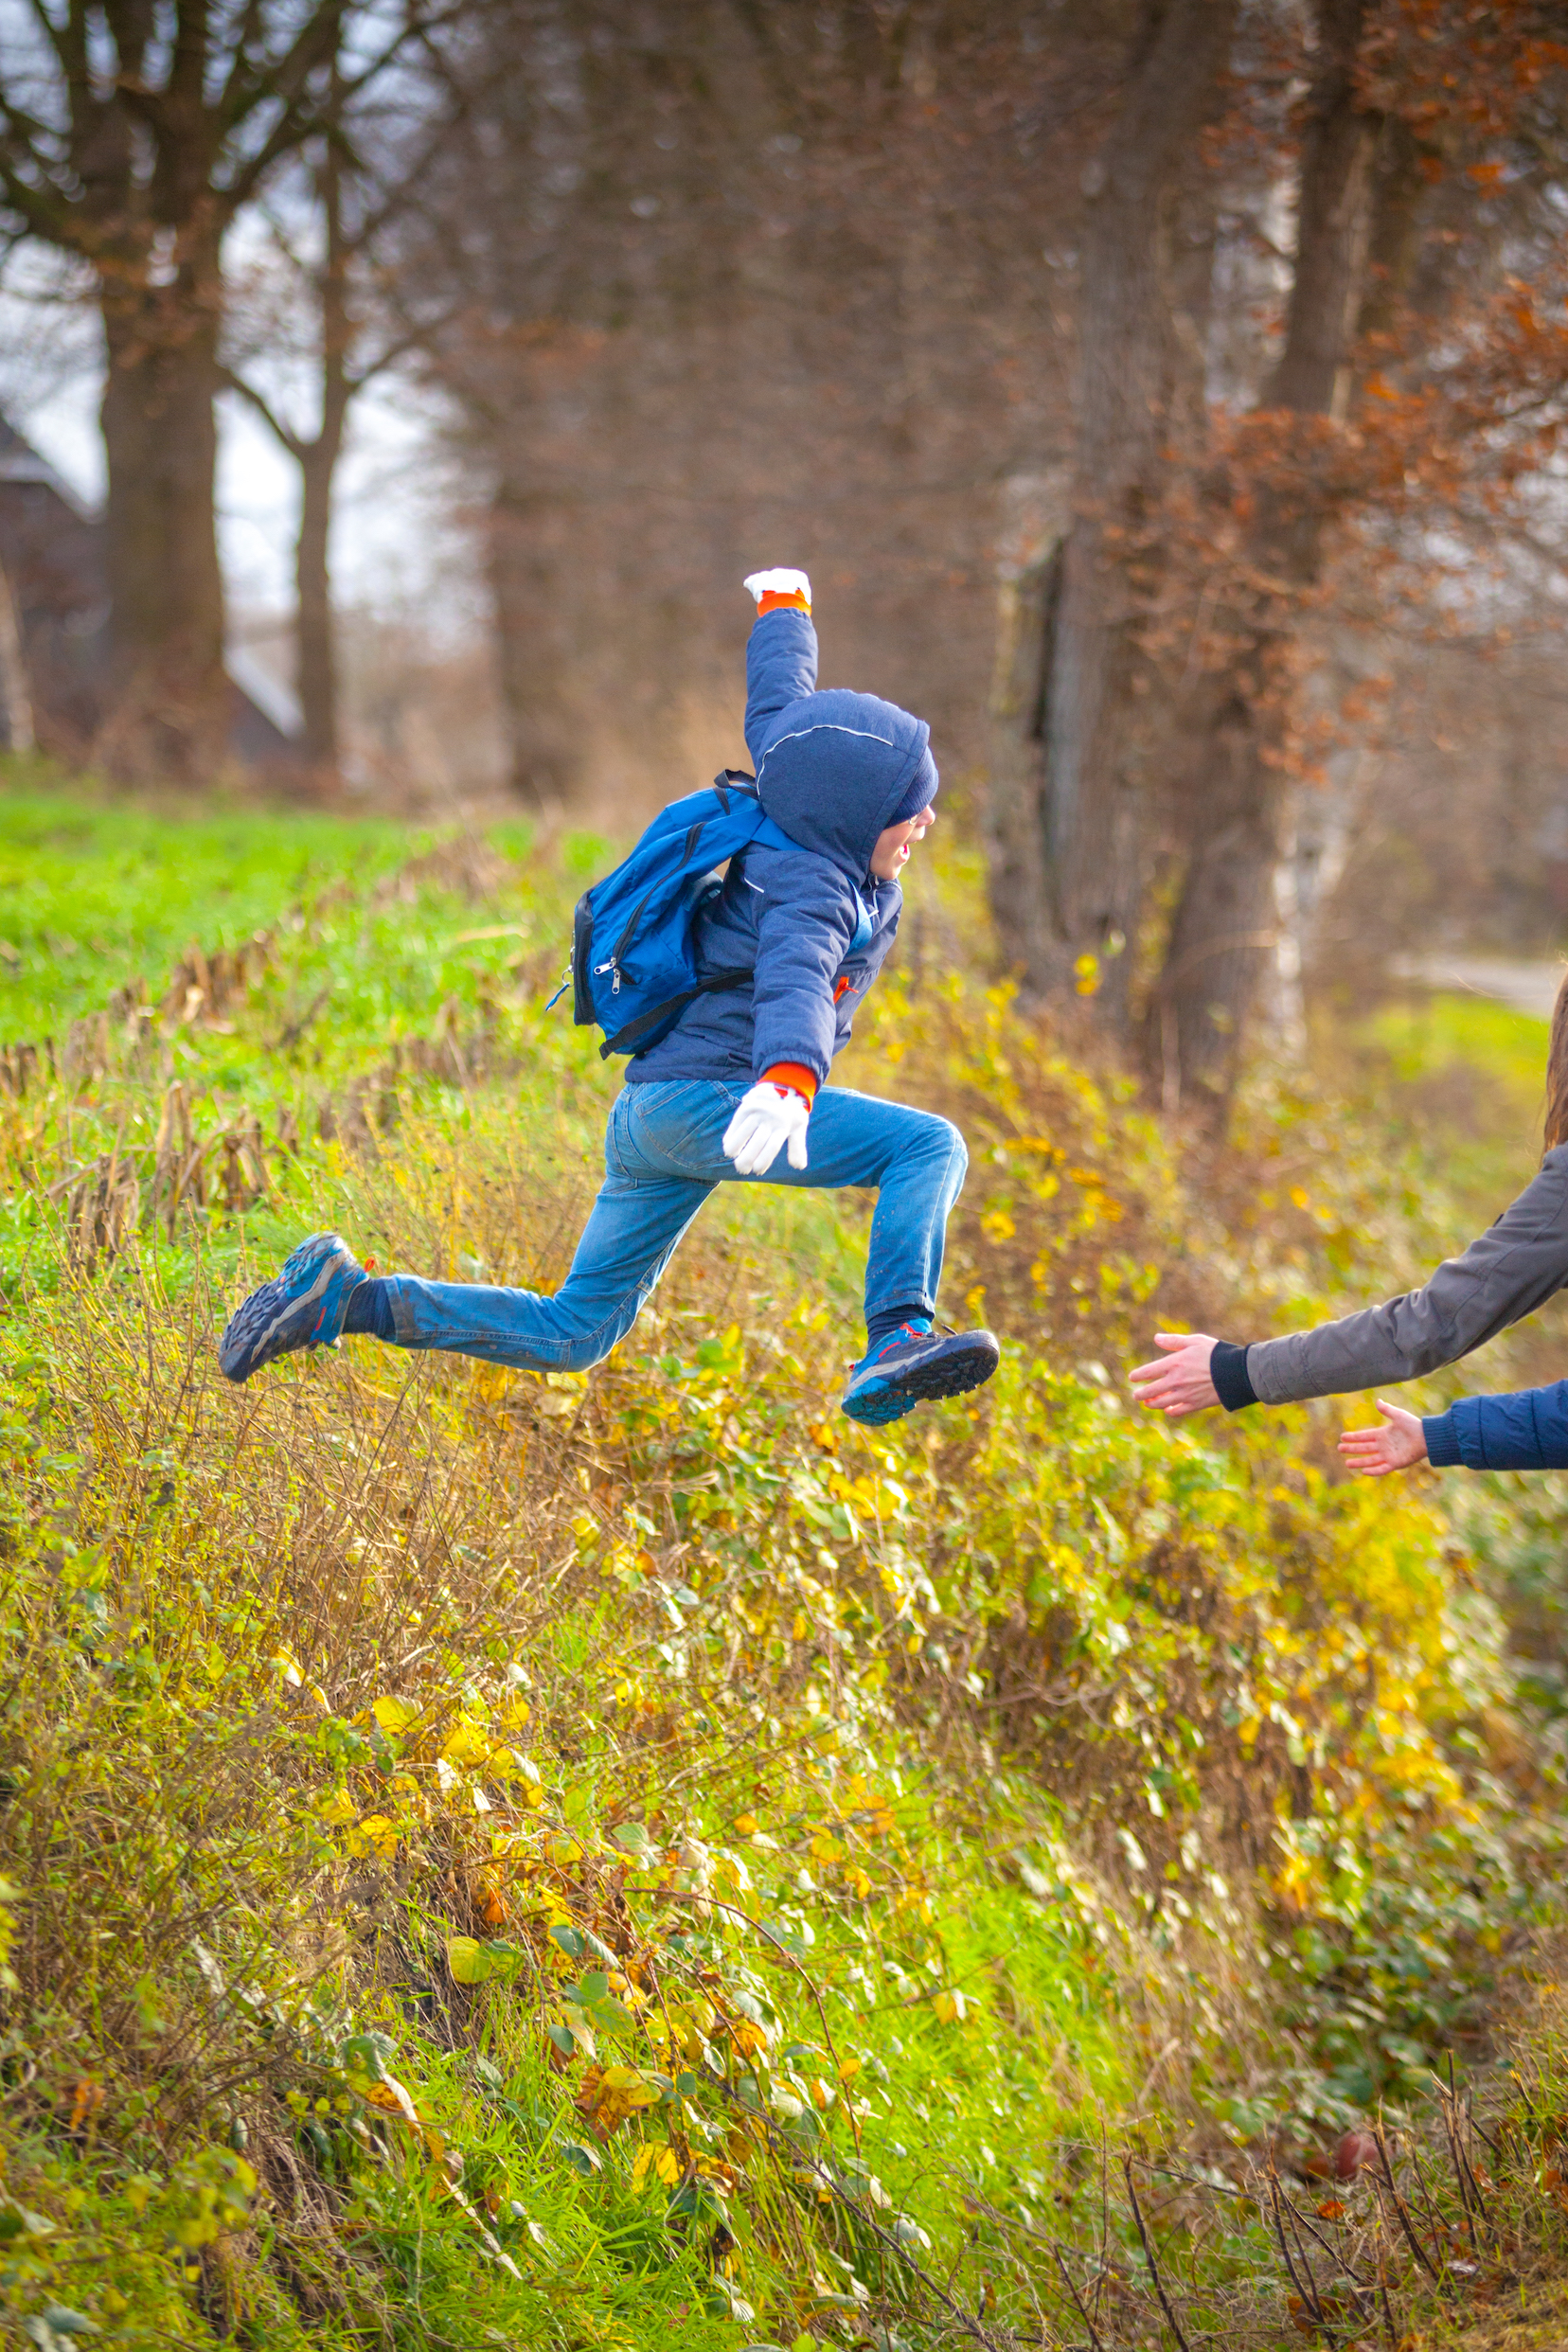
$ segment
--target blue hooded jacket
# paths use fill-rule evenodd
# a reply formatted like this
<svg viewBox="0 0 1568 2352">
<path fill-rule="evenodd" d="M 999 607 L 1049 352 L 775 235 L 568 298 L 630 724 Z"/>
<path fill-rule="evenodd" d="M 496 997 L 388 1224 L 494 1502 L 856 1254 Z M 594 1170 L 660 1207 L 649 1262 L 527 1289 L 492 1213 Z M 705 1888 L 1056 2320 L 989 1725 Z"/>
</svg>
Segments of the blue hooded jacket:
<svg viewBox="0 0 1568 2352">
<path fill-rule="evenodd" d="M 1473 1470 L 1544 1470 L 1568 1468 L 1568 1380 L 1532 1390 L 1459 1399 L 1446 1413 L 1423 1419 L 1429 1460 L 1435 1467 L 1464 1466 Z"/>
<path fill-rule="evenodd" d="M 668 1035 L 627 1066 L 628 1084 L 686 1078 L 751 1082 L 780 1062 L 803 1065 L 821 1082 L 849 1035 L 854 1007 L 879 971 L 895 935 L 903 897 L 897 883 L 874 882 L 867 869 L 875 843 L 929 759 L 929 726 L 881 699 L 843 690 L 815 691 L 818 638 L 807 613 L 782 607 L 757 622 L 748 644 L 745 733 L 764 811 L 800 848 L 793 853 L 754 845 L 731 862 L 722 889 L 699 914 L 695 937 L 699 971 L 750 968 L 751 985 L 696 998 Z"/>
</svg>

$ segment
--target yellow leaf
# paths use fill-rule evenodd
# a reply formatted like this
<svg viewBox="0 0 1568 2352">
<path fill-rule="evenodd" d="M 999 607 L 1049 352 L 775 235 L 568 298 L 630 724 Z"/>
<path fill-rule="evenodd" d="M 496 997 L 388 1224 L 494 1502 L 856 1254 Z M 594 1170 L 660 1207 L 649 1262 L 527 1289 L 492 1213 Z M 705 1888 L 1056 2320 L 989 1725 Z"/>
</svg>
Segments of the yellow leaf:
<svg viewBox="0 0 1568 2352">
<path fill-rule="evenodd" d="M 471 1937 L 458 1936 L 447 1939 L 447 1954 L 450 1971 L 455 1983 L 465 1986 L 475 1986 L 487 1980 L 492 1969 L 492 1959 L 480 1942 Z"/>
<path fill-rule="evenodd" d="M 604 2069 L 600 2078 L 603 2090 L 616 2094 L 629 2107 L 637 2109 L 657 2104 L 659 2092 L 648 2083 L 636 2068 L 616 2065 Z"/>
<path fill-rule="evenodd" d="M 419 2121 L 415 2104 L 408 2091 L 398 2079 L 388 2075 L 370 2084 L 364 2094 L 366 2102 L 382 2110 L 397 2113 L 409 2124 L 418 2126 Z"/>
<path fill-rule="evenodd" d="M 937 2019 L 944 2024 L 963 2019 L 966 2006 L 963 1996 L 955 1990 L 945 1989 L 934 1996 L 933 2005 Z"/>
<path fill-rule="evenodd" d="M 394 1824 L 385 1815 L 372 1814 L 361 1820 L 351 1841 L 356 1852 L 371 1851 L 381 1862 L 389 1862 L 395 1858 L 399 1843 L 399 1833 Z"/>
<path fill-rule="evenodd" d="M 445 1758 L 456 1764 L 473 1763 L 484 1759 L 489 1751 L 489 1739 L 483 1729 L 466 1718 L 459 1717 L 447 1736 L 440 1752 Z"/>
<path fill-rule="evenodd" d="M 755 1816 L 749 1813 L 744 1813 L 736 1818 L 733 1826 L 736 1833 L 743 1837 L 750 1838 L 757 1834 L 758 1824 Z"/>
<path fill-rule="evenodd" d="M 342 1826 L 354 1821 L 357 1816 L 357 1808 L 353 1799 L 346 1790 L 335 1790 L 321 1801 L 317 1809 L 319 1816 L 328 1826 Z"/>
<path fill-rule="evenodd" d="M 633 2186 L 637 2187 L 644 2185 L 651 2176 L 668 2186 L 673 2186 L 680 2177 L 680 2160 L 667 2143 L 660 2141 L 650 2141 L 640 2149 L 633 2169 Z"/>
<path fill-rule="evenodd" d="M 418 1719 L 419 1709 L 407 1701 L 384 1695 L 373 1702 L 371 1712 L 383 1733 L 390 1737 L 399 1737 Z"/>
<path fill-rule="evenodd" d="M 846 2084 L 851 2083 L 863 2067 L 864 2062 L 859 2057 L 849 2057 L 840 2061 L 838 2069 L 840 2080 Z"/>
</svg>

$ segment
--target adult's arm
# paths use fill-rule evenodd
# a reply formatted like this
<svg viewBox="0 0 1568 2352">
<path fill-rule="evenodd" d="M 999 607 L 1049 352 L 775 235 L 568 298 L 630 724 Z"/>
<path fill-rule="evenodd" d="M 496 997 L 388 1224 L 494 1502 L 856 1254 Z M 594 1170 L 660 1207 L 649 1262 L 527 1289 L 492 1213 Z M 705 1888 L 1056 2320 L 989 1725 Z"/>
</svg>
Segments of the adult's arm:
<svg viewBox="0 0 1568 2352">
<path fill-rule="evenodd" d="M 1274 1404 L 1405 1381 L 1465 1356 L 1530 1313 L 1568 1282 L 1568 1145 L 1549 1150 L 1536 1178 L 1500 1218 L 1457 1258 L 1444 1261 L 1421 1289 L 1313 1329 L 1228 1351 L 1210 1371 L 1221 1399 L 1232 1411 L 1252 1400 Z"/>
<path fill-rule="evenodd" d="M 1428 1460 L 1436 1467 L 1462 1465 L 1472 1470 L 1544 1470 L 1568 1468 L 1568 1380 L 1536 1389 L 1506 1394 L 1475 1396 L 1459 1399 L 1446 1413 L 1423 1419 Z"/>
</svg>

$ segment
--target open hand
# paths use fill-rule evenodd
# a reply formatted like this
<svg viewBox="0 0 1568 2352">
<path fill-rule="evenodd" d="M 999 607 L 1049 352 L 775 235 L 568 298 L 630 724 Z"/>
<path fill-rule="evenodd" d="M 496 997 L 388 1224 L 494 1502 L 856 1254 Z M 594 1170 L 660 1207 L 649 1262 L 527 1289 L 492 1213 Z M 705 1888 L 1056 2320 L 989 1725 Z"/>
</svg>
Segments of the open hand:
<svg viewBox="0 0 1568 2352">
<path fill-rule="evenodd" d="M 1339 1441 L 1339 1452 L 1357 1474 L 1380 1476 L 1413 1467 L 1428 1457 L 1422 1419 L 1408 1410 L 1378 1399 L 1378 1409 L 1384 1417 L 1384 1426 L 1344 1432 Z"/>
<path fill-rule="evenodd" d="M 1175 1419 L 1220 1403 L 1210 1374 L 1210 1362 L 1216 1342 L 1211 1335 L 1156 1333 L 1156 1345 L 1167 1352 L 1162 1357 L 1134 1368 L 1129 1376 L 1137 1400 Z"/>
</svg>

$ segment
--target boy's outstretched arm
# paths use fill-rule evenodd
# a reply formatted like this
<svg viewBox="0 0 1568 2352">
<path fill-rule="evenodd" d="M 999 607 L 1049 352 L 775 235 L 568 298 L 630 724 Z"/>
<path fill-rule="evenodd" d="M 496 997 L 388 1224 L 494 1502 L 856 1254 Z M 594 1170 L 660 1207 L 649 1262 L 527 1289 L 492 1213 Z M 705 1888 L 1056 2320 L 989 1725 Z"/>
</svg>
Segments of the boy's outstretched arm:
<svg viewBox="0 0 1568 2352">
<path fill-rule="evenodd" d="M 743 582 L 757 603 L 758 625 L 754 627 L 747 648 L 748 700 L 743 729 L 754 767 L 758 765 L 769 727 L 779 712 L 815 690 L 818 666 L 817 637 L 811 618 L 811 582 L 805 572 L 780 568 L 753 574 Z"/>
<path fill-rule="evenodd" d="M 1423 1418 L 1379 1400 L 1385 1427 L 1345 1433 L 1338 1448 L 1352 1468 L 1367 1475 L 1381 1475 L 1428 1460 L 1435 1467 L 1464 1466 L 1470 1469 L 1535 1470 L 1568 1468 L 1568 1380 L 1532 1390 L 1461 1399 L 1444 1414 Z"/>
</svg>

